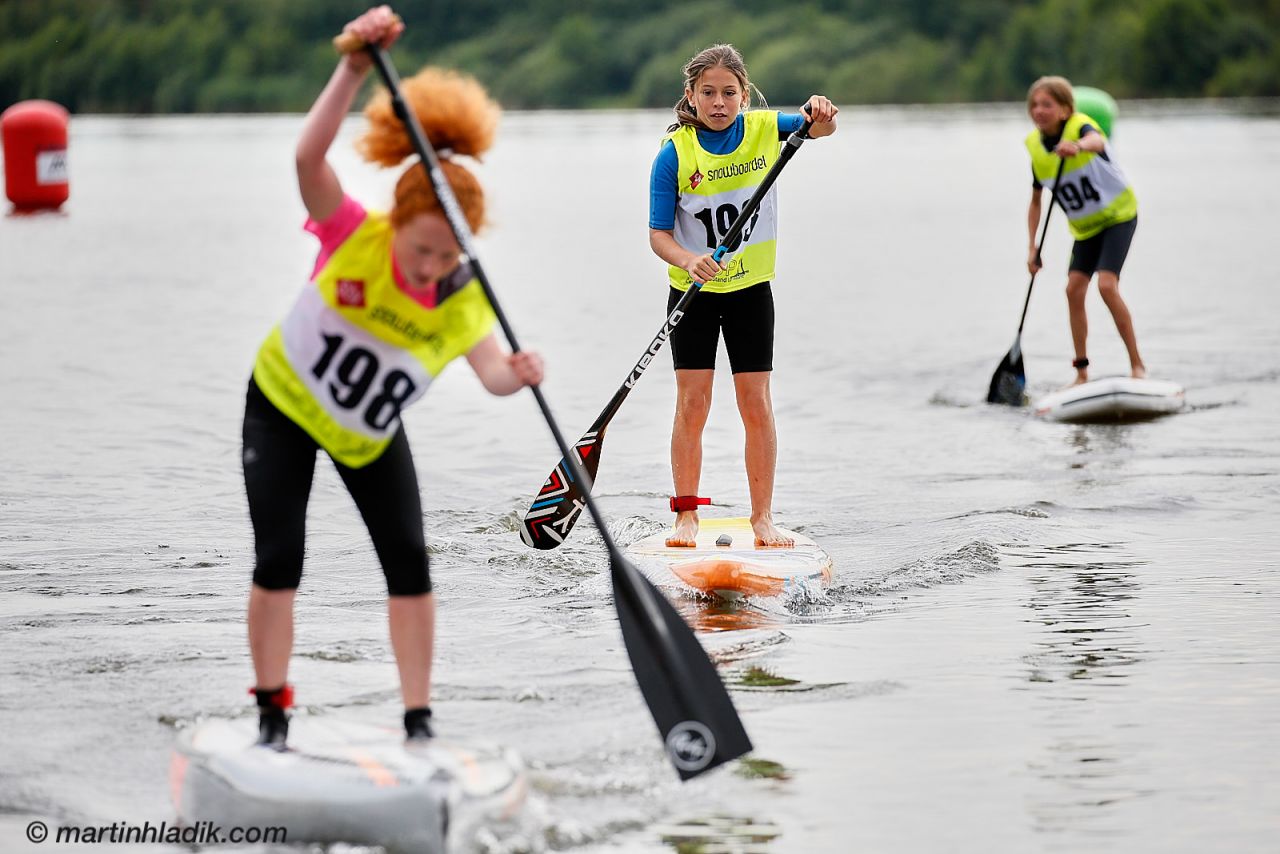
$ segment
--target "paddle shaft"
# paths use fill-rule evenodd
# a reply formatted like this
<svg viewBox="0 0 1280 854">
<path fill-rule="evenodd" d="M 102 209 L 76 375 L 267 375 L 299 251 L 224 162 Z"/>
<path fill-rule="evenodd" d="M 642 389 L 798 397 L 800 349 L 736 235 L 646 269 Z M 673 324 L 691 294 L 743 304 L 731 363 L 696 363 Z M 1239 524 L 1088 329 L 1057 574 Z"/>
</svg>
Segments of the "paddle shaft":
<svg viewBox="0 0 1280 854">
<path fill-rule="evenodd" d="M 393 108 L 407 130 L 424 167 L 450 226 L 459 244 L 470 260 L 475 275 L 486 295 L 513 351 L 518 352 L 520 347 L 474 250 L 470 229 L 440 166 L 438 157 L 426 138 L 416 117 L 408 107 L 402 95 L 399 78 L 384 50 L 376 45 L 366 46 L 391 94 Z M 697 684 L 677 648 L 666 620 L 653 599 L 643 594 L 647 581 L 624 559 L 610 533 L 602 515 L 589 493 L 584 493 L 583 498 L 609 553 L 615 592 L 624 596 L 632 609 L 643 611 L 647 619 L 641 623 L 650 637 L 666 654 L 659 657 L 665 666 L 672 669 L 676 686 L 688 686 Z M 578 477 L 585 477 L 586 473 L 566 442 L 539 387 L 532 384 L 531 389 L 549 428 L 564 458 Z M 680 690 L 681 698 L 687 706 L 702 715 L 704 704 L 696 691 Z"/>
<path fill-rule="evenodd" d="M 1051 191 L 1051 197 L 1048 211 L 1042 226 L 1036 253 L 1036 260 L 1040 263 L 1040 257 L 1046 236 L 1049 223 L 1054 208 L 1054 204 L 1057 200 L 1056 189 L 1064 170 L 1065 164 L 1065 158 L 1060 158 L 1060 162 Z M 1032 272 L 1019 323 L 1017 334 L 1019 338 L 1022 333 L 1034 283 L 1038 270 Z"/>
</svg>

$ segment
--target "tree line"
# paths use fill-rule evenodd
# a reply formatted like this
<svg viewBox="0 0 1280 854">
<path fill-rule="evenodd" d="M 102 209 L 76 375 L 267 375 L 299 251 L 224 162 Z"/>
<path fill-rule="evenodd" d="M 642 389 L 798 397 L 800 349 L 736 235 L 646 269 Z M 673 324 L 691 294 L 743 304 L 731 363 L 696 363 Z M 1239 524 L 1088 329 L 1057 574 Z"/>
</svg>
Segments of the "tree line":
<svg viewBox="0 0 1280 854">
<path fill-rule="evenodd" d="M 744 53 L 754 82 L 774 104 L 796 104 L 812 92 L 823 92 L 841 104 L 1018 101 L 1036 76 L 1053 73 L 1108 90 L 1117 98 L 1280 96 L 1280 0 L 893 0 L 685 0 L 522 0 L 404 0 L 393 4 L 409 26 L 394 54 L 403 73 L 428 62 L 474 73 L 508 108 L 613 108 L 670 106 L 680 94 L 682 64 L 709 43 L 731 41 Z M 0 3 L 0 108 L 27 98 L 49 98 L 79 113 L 289 112 L 306 110 L 336 63 L 329 39 L 368 4 L 355 0 L 6 0 Z"/>
</svg>

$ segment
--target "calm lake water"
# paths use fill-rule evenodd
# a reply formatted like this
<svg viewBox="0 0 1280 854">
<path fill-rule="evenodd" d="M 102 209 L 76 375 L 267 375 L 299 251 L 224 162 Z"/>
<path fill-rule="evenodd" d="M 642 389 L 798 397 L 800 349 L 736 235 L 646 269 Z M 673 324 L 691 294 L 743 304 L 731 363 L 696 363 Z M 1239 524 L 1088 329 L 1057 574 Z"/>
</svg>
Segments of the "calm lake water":
<svg viewBox="0 0 1280 854">
<path fill-rule="evenodd" d="M 559 456 L 530 396 L 489 398 L 464 365 L 452 367 L 406 419 L 420 474 L 440 612 L 435 707 L 443 735 L 501 739 L 526 757 L 534 790 L 522 836 L 488 842 L 487 850 L 665 851 L 702 823 L 708 850 L 930 852 L 1274 852 L 1280 835 L 1280 657 L 1276 519 L 1280 493 L 1280 304 L 1275 256 L 1280 119 L 1196 105 L 1133 106 L 1117 121 L 1116 152 L 1140 196 L 1141 222 L 1122 282 L 1151 374 L 1186 385 L 1187 413 L 1135 426 L 1062 426 L 982 402 L 991 373 L 1012 342 L 1026 285 L 1027 121 L 1017 105 L 987 108 L 845 110 L 837 136 L 805 145 L 782 177 L 775 399 L 781 445 L 775 515 L 821 542 L 836 560 L 836 584 L 821 596 L 720 613 L 669 589 L 733 684 L 752 666 L 798 681 L 784 688 L 733 690 L 758 756 L 784 765 L 788 779 L 750 779 L 730 767 L 683 786 L 666 763 L 620 642 L 599 535 L 585 522 L 558 552 L 532 552 L 518 541 L 516 521 Z M 252 553 L 238 454 L 244 388 L 256 346 L 303 286 L 313 255 L 291 169 L 300 117 L 74 118 L 66 215 L 0 219 L 0 850 L 21 850 L 30 819 L 68 824 L 171 820 L 166 768 L 175 730 L 200 717 L 249 715 L 250 666 L 242 621 Z M 647 179 L 664 112 L 510 114 L 482 173 L 495 207 L 481 257 L 523 342 L 547 357 L 547 396 L 571 440 L 591 423 L 662 322 L 664 269 L 647 247 Z M 305 709 L 394 724 L 400 710 L 385 628 L 383 581 L 359 518 L 330 466 L 318 466 L 292 676 Z M 665 354 L 612 423 L 597 492 L 624 545 L 669 524 L 667 451 L 674 385 Z M 1023 340 L 1033 393 L 1068 382 L 1072 357 L 1063 291 L 1070 239 L 1060 218 L 1052 225 Z M 703 489 L 721 516 L 748 512 L 740 429 L 726 372 L 707 429 Z M 386 201 L 392 179 L 356 161 L 351 121 L 332 158 L 351 193 L 374 206 Z M 1124 350 L 1095 291 L 1089 302 L 1095 375 L 1125 371 Z"/>
</svg>

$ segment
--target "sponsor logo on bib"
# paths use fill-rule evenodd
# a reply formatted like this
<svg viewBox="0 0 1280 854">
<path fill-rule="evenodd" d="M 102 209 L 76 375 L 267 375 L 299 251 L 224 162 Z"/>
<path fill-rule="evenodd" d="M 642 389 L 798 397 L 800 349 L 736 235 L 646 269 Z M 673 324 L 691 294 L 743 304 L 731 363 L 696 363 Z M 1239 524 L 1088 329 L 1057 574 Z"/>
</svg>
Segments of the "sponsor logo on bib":
<svg viewBox="0 0 1280 854">
<path fill-rule="evenodd" d="M 695 171 L 690 175 L 689 179 L 690 189 L 696 189 L 703 179 L 703 175 L 700 171 L 695 169 Z"/>
<path fill-rule="evenodd" d="M 339 279 L 336 283 L 337 304 L 341 307 L 363 308 L 366 304 L 365 295 L 365 284 L 364 280 Z"/>
<path fill-rule="evenodd" d="M 709 170 L 706 177 L 713 182 L 725 178 L 730 178 L 764 169 L 767 165 L 766 158 L 762 155 L 745 163 L 734 163 L 727 166 Z"/>
</svg>

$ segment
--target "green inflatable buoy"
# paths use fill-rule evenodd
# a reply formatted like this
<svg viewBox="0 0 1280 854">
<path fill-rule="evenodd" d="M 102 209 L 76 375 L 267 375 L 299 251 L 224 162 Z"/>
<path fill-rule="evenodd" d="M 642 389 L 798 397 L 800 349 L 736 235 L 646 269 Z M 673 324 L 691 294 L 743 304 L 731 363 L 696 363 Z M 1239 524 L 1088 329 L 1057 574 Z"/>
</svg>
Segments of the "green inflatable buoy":
<svg viewBox="0 0 1280 854">
<path fill-rule="evenodd" d="M 1108 138 L 1113 137 L 1113 123 L 1118 112 L 1117 102 L 1106 92 L 1096 88 L 1085 86 L 1073 86 L 1076 111 L 1086 114 L 1095 120 L 1102 131 Z"/>
</svg>

